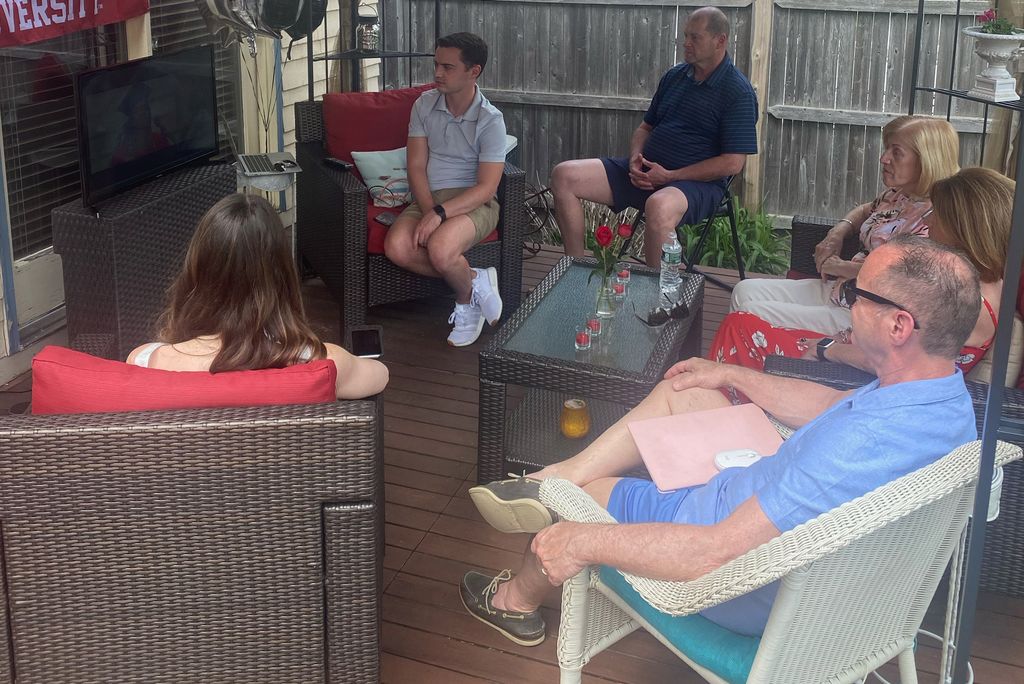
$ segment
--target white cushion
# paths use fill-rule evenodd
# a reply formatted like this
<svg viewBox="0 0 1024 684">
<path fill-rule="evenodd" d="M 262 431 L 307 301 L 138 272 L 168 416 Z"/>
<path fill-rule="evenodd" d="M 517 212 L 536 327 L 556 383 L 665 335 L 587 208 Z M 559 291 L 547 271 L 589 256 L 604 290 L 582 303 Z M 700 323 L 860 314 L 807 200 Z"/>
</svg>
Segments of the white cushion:
<svg viewBox="0 0 1024 684">
<path fill-rule="evenodd" d="M 355 151 L 351 153 L 355 164 L 368 188 L 373 199 L 374 205 L 382 207 L 397 207 L 407 204 L 412 200 L 408 179 L 406 146 L 395 150 L 365 152 Z"/>
</svg>

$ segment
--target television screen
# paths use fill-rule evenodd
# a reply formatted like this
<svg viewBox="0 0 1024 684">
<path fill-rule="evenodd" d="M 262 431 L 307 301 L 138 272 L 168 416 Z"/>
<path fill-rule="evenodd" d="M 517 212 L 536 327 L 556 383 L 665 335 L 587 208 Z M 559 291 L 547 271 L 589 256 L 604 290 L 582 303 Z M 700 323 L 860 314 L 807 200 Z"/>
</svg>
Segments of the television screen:
<svg viewBox="0 0 1024 684">
<path fill-rule="evenodd" d="M 218 137 L 213 48 L 207 45 L 76 74 L 75 86 L 83 201 L 88 206 L 164 173 L 216 154 L 218 150 Z"/>
</svg>

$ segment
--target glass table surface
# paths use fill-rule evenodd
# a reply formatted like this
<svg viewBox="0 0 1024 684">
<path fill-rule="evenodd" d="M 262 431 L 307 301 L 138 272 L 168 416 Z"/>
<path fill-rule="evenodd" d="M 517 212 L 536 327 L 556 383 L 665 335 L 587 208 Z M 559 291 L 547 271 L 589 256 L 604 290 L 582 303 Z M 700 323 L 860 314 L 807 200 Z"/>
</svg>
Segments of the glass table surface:
<svg viewBox="0 0 1024 684">
<path fill-rule="evenodd" d="M 596 275 L 588 284 L 587 280 L 593 270 L 588 264 L 572 263 L 555 285 L 543 298 L 520 326 L 500 348 L 505 350 L 617 369 L 640 374 L 650 359 L 652 352 L 665 327 L 649 327 L 633 313 L 646 317 L 661 298 L 657 273 L 632 272 L 625 300 L 617 304 L 615 317 L 603 319 L 602 335 L 594 338 L 590 351 L 576 351 L 574 343 L 575 328 L 594 312 L 601 278 Z"/>
</svg>

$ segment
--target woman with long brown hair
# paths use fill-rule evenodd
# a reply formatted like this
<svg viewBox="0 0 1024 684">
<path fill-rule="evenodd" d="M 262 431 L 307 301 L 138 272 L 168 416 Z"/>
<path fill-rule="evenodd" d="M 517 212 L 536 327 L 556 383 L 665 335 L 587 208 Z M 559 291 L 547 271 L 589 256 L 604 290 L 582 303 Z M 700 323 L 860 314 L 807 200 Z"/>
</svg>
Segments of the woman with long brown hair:
<svg viewBox="0 0 1024 684">
<path fill-rule="evenodd" d="M 387 368 L 376 360 L 356 358 L 338 345 L 321 342 L 306 321 L 299 283 L 285 230 L 276 211 L 264 198 L 255 195 L 233 194 L 217 202 L 201 219 L 188 248 L 183 269 L 169 289 L 168 306 L 160 318 L 158 342 L 141 345 L 128 356 L 128 363 L 166 370 L 217 372 L 285 367 L 317 359 L 331 359 L 337 367 L 336 397 L 346 399 L 365 397 L 381 392 L 389 380 Z"/>
</svg>

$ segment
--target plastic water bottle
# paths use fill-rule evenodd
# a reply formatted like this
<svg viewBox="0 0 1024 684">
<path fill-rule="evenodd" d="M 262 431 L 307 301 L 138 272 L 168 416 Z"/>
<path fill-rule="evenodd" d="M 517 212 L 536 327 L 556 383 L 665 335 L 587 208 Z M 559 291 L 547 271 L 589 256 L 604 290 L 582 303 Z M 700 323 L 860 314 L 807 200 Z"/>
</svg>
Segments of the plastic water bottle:
<svg viewBox="0 0 1024 684">
<path fill-rule="evenodd" d="M 679 272 L 680 268 L 682 247 L 674 230 L 662 245 L 660 275 L 660 289 L 662 293 L 668 296 L 671 301 L 676 301 L 681 280 Z"/>
</svg>

